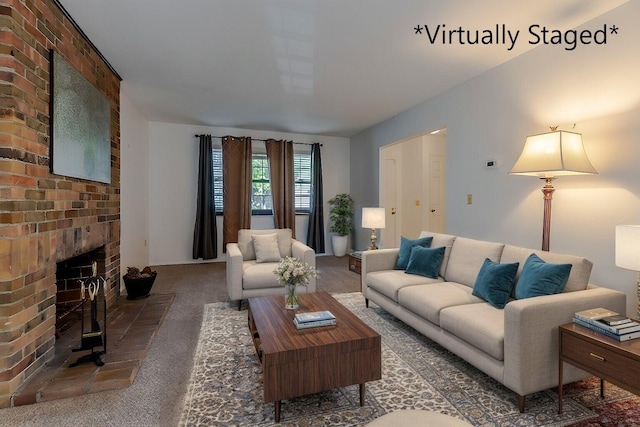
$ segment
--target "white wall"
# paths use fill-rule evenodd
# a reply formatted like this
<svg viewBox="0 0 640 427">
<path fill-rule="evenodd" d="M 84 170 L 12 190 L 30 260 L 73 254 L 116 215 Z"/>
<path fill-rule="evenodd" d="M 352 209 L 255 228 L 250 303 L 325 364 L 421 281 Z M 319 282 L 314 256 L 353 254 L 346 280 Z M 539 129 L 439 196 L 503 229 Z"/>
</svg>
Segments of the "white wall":
<svg viewBox="0 0 640 427">
<path fill-rule="evenodd" d="M 522 150 L 526 136 L 547 131 L 550 125 L 560 125 L 560 129 L 582 132 L 586 151 L 600 175 L 567 177 L 556 180 L 551 223 L 551 251 L 584 255 L 595 263 L 590 282 L 626 292 L 628 315 L 636 312 L 635 273 L 618 268 L 614 265 L 614 230 L 617 223 L 640 224 L 640 183 L 637 166 L 640 160 L 640 85 L 637 80 L 640 73 L 640 28 L 635 20 L 640 13 L 640 2 L 630 2 L 580 27 L 592 29 L 614 24 L 619 27 L 618 35 L 609 35 L 607 45 L 581 46 L 571 52 L 556 46 L 540 46 L 478 77 L 363 132 L 351 139 L 351 192 L 357 207 L 377 204 L 378 171 L 367 166 L 377 163 L 378 147 L 439 127 L 447 127 L 447 232 L 468 237 L 504 242 L 534 248 L 540 248 L 543 204 L 540 179 L 507 175 Z M 483 163 L 489 159 L 498 160 L 498 169 L 486 169 Z M 359 245 L 366 244 L 366 233 L 355 236 Z M 466 205 L 467 193 L 473 194 L 473 205 Z"/>
<path fill-rule="evenodd" d="M 121 275 L 126 274 L 126 266 L 136 266 L 140 268 L 149 265 L 149 231 L 148 222 L 149 218 L 148 175 L 149 171 L 148 154 L 149 128 L 147 119 L 130 101 L 125 95 L 121 93 L 121 130 L 121 176 L 121 245 L 120 249 L 121 265 Z"/>
<path fill-rule="evenodd" d="M 193 232 L 195 220 L 198 161 L 198 140 L 194 135 L 204 133 L 218 136 L 231 135 L 265 139 L 269 138 L 286 139 L 307 143 L 318 142 L 323 144 L 322 151 L 323 172 L 325 229 L 328 229 L 328 200 L 336 194 L 349 191 L 349 140 L 345 138 L 240 129 L 209 127 L 168 123 L 149 122 L 149 225 L 150 263 L 154 265 L 183 264 L 203 261 L 192 259 Z M 298 215 L 296 223 L 296 238 L 306 243 L 307 217 Z M 257 216 L 252 218 L 252 228 L 273 228 L 273 221 L 271 216 Z M 218 217 L 218 257 L 215 261 L 225 260 L 222 250 L 222 217 Z M 327 252 L 331 251 L 330 239 L 327 232 L 324 239 Z"/>
</svg>

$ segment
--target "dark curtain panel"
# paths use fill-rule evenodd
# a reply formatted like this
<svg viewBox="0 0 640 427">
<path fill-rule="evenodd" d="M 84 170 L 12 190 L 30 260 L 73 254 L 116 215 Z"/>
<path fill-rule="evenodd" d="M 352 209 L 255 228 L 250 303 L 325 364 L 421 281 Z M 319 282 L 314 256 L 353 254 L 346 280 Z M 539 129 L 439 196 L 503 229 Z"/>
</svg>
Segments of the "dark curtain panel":
<svg viewBox="0 0 640 427">
<path fill-rule="evenodd" d="M 217 257 L 217 236 L 214 193 L 213 183 L 212 146 L 212 139 L 211 135 L 200 135 L 199 162 L 197 202 L 196 222 L 195 220 L 193 247 L 193 259 L 201 258 L 205 260 L 212 259 Z"/>
<path fill-rule="evenodd" d="M 237 242 L 238 230 L 251 228 L 251 199 L 252 177 L 251 169 L 252 163 L 252 146 L 250 137 L 239 137 L 227 136 L 222 138 L 223 172 L 223 251 L 226 251 L 226 243 Z"/>
<path fill-rule="evenodd" d="M 309 219 L 307 234 L 307 245 L 314 249 L 316 253 L 325 253 L 323 210 L 323 190 L 322 173 L 321 152 L 319 143 L 313 143 L 311 151 L 311 168 L 312 173 L 311 182 L 311 199 Z"/>
<path fill-rule="evenodd" d="M 294 157 L 293 142 L 289 141 L 269 139 L 265 143 L 270 171 L 270 178 L 273 206 L 274 226 L 279 229 L 291 228 L 293 237 L 295 237 L 295 199 L 294 176 Z"/>
</svg>

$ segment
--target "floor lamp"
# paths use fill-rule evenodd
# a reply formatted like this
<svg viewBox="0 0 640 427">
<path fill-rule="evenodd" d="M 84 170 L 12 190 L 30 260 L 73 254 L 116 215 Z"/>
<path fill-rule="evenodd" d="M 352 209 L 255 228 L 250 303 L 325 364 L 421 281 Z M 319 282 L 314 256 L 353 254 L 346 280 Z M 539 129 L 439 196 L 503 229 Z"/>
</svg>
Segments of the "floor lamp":
<svg viewBox="0 0 640 427">
<path fill-rule="evenodd" d="M 616 266 L 633 271 L 640 272 L 640 225 L 617 225 L 615 232 L 615 262 Z M 640 317 L 640 273 L 637 277 L 636 289 L 638 300 L 638 317 Z"/>
<path fill-rule="evenodd" d="M 542 237 L 542 250 L 549 251 L 551 216 L 551 204 L 553 193 L 555 189 L 552 184 L 552 180 L 561 176 L 597 174 L 597 172 L 591 164 L 584 149 L 581 134 L 564 131 L 558 131 L 556 127 L 552 127 L 551 132 L 527 137 L 522 153 L 513 167 L 509 174 L 519 175 L 536 176 L 546 181 L 542 189 L 544 201 L 543 232 Z"/>
<path fill-rule="evenodd" d="M 378 249 L 377 243 L 376 228 L 385 229 L 385 208 L 362 208 L 362 228 L 371 228 L 371 244 L 368 250 L 374 250 Z"/>
</svg>

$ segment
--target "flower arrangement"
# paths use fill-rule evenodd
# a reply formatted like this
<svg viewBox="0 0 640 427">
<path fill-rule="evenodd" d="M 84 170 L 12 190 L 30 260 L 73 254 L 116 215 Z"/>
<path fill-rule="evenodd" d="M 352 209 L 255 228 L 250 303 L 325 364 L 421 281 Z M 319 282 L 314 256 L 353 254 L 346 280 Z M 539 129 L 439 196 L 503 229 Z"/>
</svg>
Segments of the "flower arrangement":
<svg viewBox="0 0 640 427">
<path fill-rule="evenodd" d="M 285 286 L 285 305 L 287 309 L 293 309 L 298 308 L 299 299 L 296 290 L 297 285 L 308 283 L 312 277 L 317 277 L 317 273 L 314 267 L 294 257 L 285 257 L 273 271 L 277 277 L 279 282 Z"/>
<path fill-rule="evenodd" d="M 296 285 L 309 282 L 312 277 L 318 277 L 315 268 L 294 257 L 285 257 L 273 271 L 278 278 L 279 282 L 284 285 Z"/>
</svg>

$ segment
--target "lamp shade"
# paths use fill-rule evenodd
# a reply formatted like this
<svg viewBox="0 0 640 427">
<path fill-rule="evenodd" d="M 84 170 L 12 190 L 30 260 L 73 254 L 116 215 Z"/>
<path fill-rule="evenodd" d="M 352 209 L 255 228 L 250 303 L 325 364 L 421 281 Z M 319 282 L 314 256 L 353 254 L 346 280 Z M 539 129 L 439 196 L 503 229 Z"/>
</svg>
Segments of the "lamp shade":
<svg viewBox="0 0 640 427">
<path fill-rule="evenodd" d="M 583 146 L 582 135 L 577 133 L 564 131 L 554 131 L 546 133 L 527 137 L 523 150 L 510 173 L 520 175 L 537 176 L 543 178 L 550 178 L 561 176 L 591 174 L 598 174 L 589 160 Z"/>
<path fill-rule="evenodd" d="M 362 227 L 365 228 L 377 229 L 381 229 L 385 228 L 385 208 L 363 208 L 362 213 Z"/>
<path fill-rule="evenodd" d="M 617 225 L 615 235 L 615 264 L 619 267 L 635 271 L 640 271 L 640 225 Z"/>
</svg>

